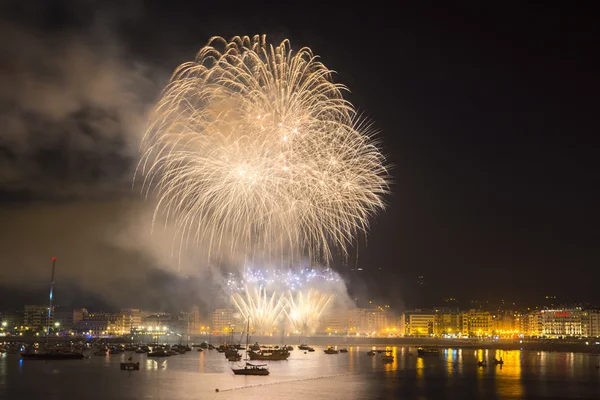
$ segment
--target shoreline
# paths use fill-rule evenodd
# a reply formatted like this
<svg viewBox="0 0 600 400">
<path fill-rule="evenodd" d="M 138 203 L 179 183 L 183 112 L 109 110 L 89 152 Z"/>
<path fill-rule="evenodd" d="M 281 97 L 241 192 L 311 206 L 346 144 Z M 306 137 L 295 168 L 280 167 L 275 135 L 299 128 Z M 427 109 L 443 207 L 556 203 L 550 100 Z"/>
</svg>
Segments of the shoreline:
<svg viewBox="0 0 600 400">
<path fill-rule="evenodd" d="M 600 355 L 600 339 L 502 339 L 496 340 L 484 339 L 416 338 L 412 337 L 392 338 L 376 338 L 341 336 L 287 336 L 283 337 L 267 336 L 254 336 L 249 339 L 251 343 L 257 342 L 262 345 L 280 345 L 284 344 L 293 346 L 296 351 L 299 344 L 307 344 L 313 346 L 330 346 L 347 347 L 351 346 L 382 347 L 396 346 L 403 347 L 426 347 L 480 349 L 520 350 L 533 351 L 564 352 L 592 353 Z M 112 343 L 136 343 L 141 342 L 150 343 L 154 341 L 149 337 L 137 336 L 133 341 L 128 337 L 119 337 L 103 339 Z M 46 338 L 1 337 L 0 342 L 15 342 L 24 343 L 45 342 Z M 77 336 L 67 337 L 50 337 L 50 343 L 68 343 L 74 341 L 82 341 L 87 342 L 89 338 Z M 208 341 L 209 335 L 191 335 L 182 342 L 192 344 Z M 160 343 L 175 344 L 181 342 L 179 337 L 167 336 L 158 338 Z M 213 345 L 218 345 L 227 341 L 228 337 L 218 336 L 210 336 Z"/>
</svg>

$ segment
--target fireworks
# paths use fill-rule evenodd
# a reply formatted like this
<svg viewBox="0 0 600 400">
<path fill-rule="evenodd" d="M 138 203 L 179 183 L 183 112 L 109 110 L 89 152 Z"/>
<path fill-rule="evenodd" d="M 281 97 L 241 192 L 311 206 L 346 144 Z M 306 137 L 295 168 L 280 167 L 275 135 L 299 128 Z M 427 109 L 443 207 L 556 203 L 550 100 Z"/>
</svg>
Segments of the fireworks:
<svg viewBox="0 0 600 400">
<path fill-rule="evenodd" d="M 154 189 L 158 197 L 154 220 L 161 214 L 174 223 L 182 244 L 190 242 L 205 243 L 209 253 L 228 251 L 281 256 L 305 253 L 312 259 L 331 260 L 333 246 L 344 250 L 359 232 L 368 230 L 368 217 L 385 207 L 381 198 L 388 190 L 389 177 L 382 155 L 375 145 L 370 124 L 359 121 L 353 106 L 341 96 L 346 87 L 332 82 L 332 74 L 307 47 L 294 52 L 286 39 L 277 46 L 267 45 L 265 36 L 235 37 L 229 42 L 221 38 L 213 38 L 197 55 L 195 61 L 182 64 L 174 73 L 151 117 L 151 122 L 142 142 L 143 156 L 138 170 L 142 173 L 145 194 Z"/>
<path fill-rule="evenodd" d="M 305 334 L 312 334 L 318 327 L 322 314 L 332 302 L 335 296 L 333 289 L 341 280 L 337 274 L 330 269 L 319 270 L 306 268 L 297 270 L 292 269 L 282 270 L 275 269 L 271 270 L 255 269 L 248 268 L 241 279 L 230 273 L 227 280 L 227 287 L 231 294 L 232 303 L 244 319 L 250 318 L 252 332 L 262 334 L 270 334 L 274 328 L 279 328 L 283 324 L 292 330 Z M 276 295 L 282 292 L 286 294 Z"/>
<path fill-rule="evenodd" d="M 279 296 L 274 292 L 269 297 L 265 288 L 248 288 L 244 291 L 245 296 L 239 293 L 234 294 L 231 298 L 233 303 L 240 312 L 245 321 L 249 318 L 253 332 L 261 334 L 268 334 L 274 330 L 287 305 L 287 301 L 283 296 Z"/>
<path fill-rule="evenodd" d="M 288 308 L 286 314 L 296 331 L 306 334 L 314 333 L 319 324 L 321 316 L 334 297 L 333 293 L 322 293 L 315 290 L 311 289 L 306 292 L 298 291 L 295 297 L 290 293 L 288 299 Z"/>
</svg>

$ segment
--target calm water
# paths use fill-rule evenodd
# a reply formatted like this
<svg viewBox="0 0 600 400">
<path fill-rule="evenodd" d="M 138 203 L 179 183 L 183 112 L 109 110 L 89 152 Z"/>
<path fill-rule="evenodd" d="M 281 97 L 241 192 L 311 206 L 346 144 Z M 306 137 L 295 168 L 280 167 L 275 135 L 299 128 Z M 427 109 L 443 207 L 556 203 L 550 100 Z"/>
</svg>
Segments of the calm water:
<svg viewBox="0 0 600 400">
<path fill-rule="evenodd" d="M 575 353 L 551 353 L 541 352 L 447 349 L 438 357 L 416 358 L 416 348 L 394 347 L 395 362 L 384 365 L 380 356 L 370 357 L 365 354 L 372 347 L 350 347 L 347 354 L 327 355 L 318 346 L 316 352 L 307 354 L 295 349 L 288 361 L 269 362 L 271 375 L 267 377 L 234 376 L 224 356 L 215 351 L 193 352 L 164 359 L 147 359 L 145 355 L 133 354 L 134 361 L 141 361 L 141 371 L 120 371 L 118 364 L 132 354 L 106 357 L 94 356 L 82 361 L 40 361 L 22 360 L 14 354 L 0 356 L 0 399 L 46 399 L 90 399 L 107 400 L 140 399 L 306 399 L 494 399 L 552 398 L 557 399 L 600 399 L 600 369 L 595 368 L 600 361 L 598 355 Z M 505 363 L 502 368 L 490 365 L 484 368 L 477 367 L 477 359 L 491 359 L 503 357 Z"/>
</svg>

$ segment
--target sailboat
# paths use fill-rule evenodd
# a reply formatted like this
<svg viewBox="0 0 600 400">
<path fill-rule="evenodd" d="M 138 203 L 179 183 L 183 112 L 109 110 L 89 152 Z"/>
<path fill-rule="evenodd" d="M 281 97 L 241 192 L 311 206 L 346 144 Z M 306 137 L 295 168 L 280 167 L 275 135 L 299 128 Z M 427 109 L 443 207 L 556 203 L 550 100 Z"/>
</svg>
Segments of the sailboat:
<svg viewBox="0 0 600 400">
<path fill-rule="evenodd" d="M 254 364 L 246 362 L 244 366 L 243 368 L 232 368 L 233 373 L 236 375 L 258 375 L 262 376 L 269 375 L 269 371 L 266 364 Z M 247 329 L 246 352 L 246 361 L 248 360 L 248 353 L 249 329 L 249 317 L 248 319 Z"/>
</svg>

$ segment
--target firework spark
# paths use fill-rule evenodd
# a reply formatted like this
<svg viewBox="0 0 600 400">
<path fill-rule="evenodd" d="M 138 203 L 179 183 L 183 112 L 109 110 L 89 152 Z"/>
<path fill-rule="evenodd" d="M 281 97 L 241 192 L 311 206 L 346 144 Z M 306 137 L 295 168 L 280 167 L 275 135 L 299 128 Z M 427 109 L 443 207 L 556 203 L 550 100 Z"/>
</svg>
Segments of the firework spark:
<svg viewBox="0 0 600 400">
<path fill-rule="evenodd" d="M 236 293 L 231 297 L 232 301 L 241 314 L 244 320 L 250 320 L 251 328 L 254 333 L 263 334 L 270 334 L 277 326 L 277 324 L 283 314 L 287 305 L 287 300 L 283 295 L 277 296 L 275 291 L 268 297 L 266 289 L 257 287 L 253 288 L 248 288 L 242 293 Z"/>
<path fill-rule="evenodd" d="M 331 290 L 341 281 L 339 276 L 333 271 L 327 268 L 322 270 L 305 268 L 295 269 L 254 269 L 248 268 L 242 277 L 238 277 L 234 274 L 229 274 L 226 283 L 231 296 L 232 303 L 244 319 L 250 317 L 253 332 L 264 334 L 269 334 L 283 322 L 290 330 L 308 334 L 314 333 L 319 325 L 322 314 L 332 302 L 335 297 L 335 292 Z M 278 292 L 284 292 L 284 295 L 277 295 Z"/>
<path fill-rule="evenodd" d="M 388 190 L 389 177 L 382 155 L 374 143 L 371 125 L 360 121 L 352 104 L 343 98 L 344 86 L 332 82 L 332 74 L 307 47 L 294 52 L 286 39 L 277 46 L 267 44 L 266 36 L 236 37 L 229 42 L 220 37 L 212 38 L 192 62 L 185 63 L 177 68 L 151 116 L 151 122 L 143 140 L 140 166 L 145 194 L 154 189 L 158 197 L 154 220 L 161 214 L 175 223 L 182 247 L 187 242 L 206 243 L 209 254 L 218 250 L 253 252 L 277 255 L 306 253 L 312 259 L 331 260 L 333 247 L 343 250 L 354 241 L 358 232 L 367 232 L 369 216 L 384 208 L 382 197 Z"/>
<path fill-rule="evenodd" d="M 333 293 L 322 293 L 316 290 L 310 289 L 307 291 L 298 291 L 295 296 L 290 292 L 288 298 L 288 306 L 286 309 L 286 314 L 289 320 L 295 329 L 303 334 L 311 334 L 315 332 L 319 325 L 321 316 L 334 297 Z"/>
</svg>

